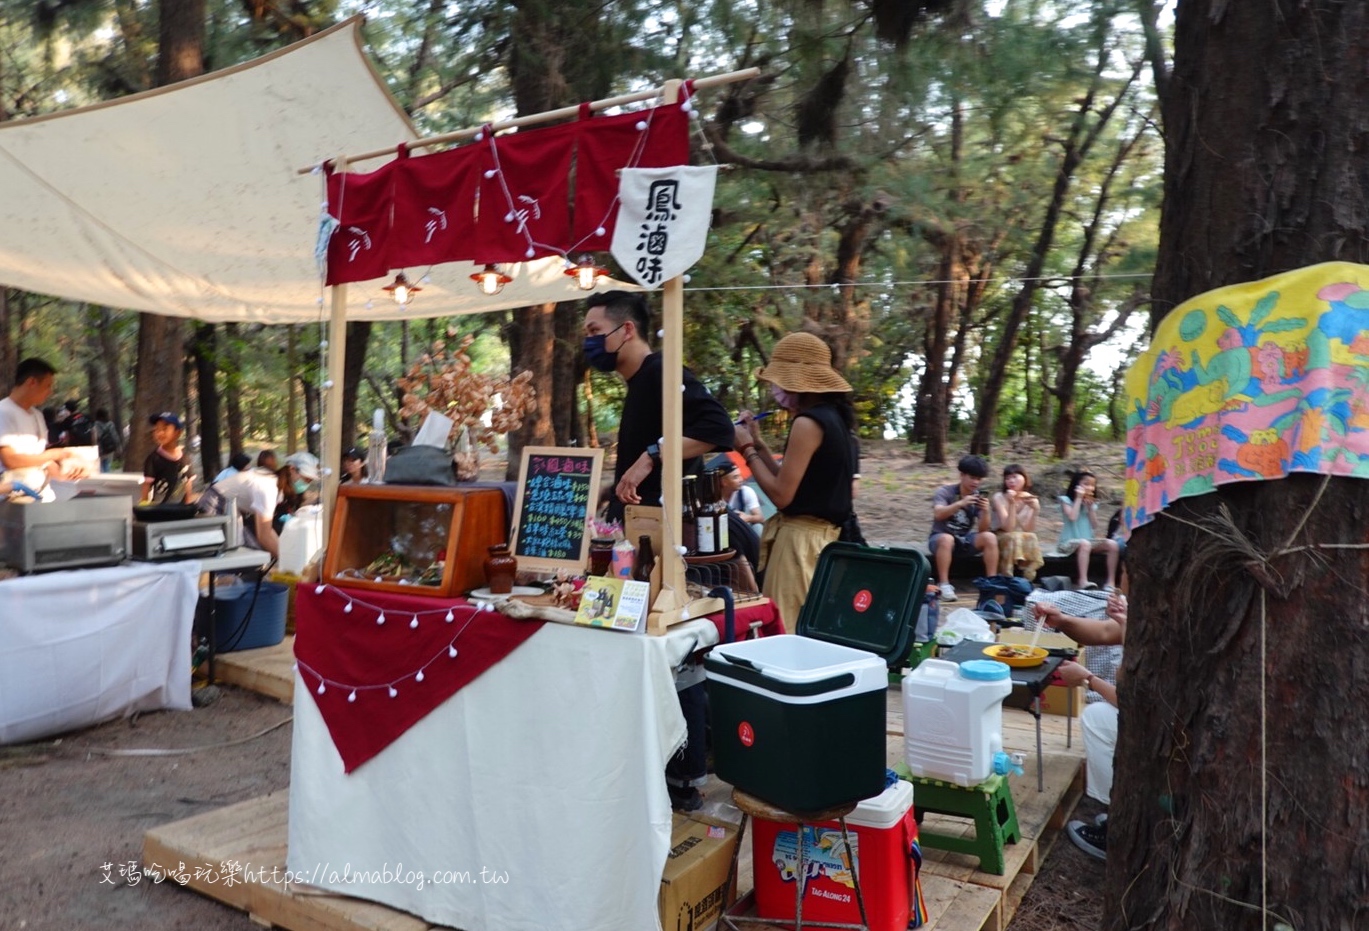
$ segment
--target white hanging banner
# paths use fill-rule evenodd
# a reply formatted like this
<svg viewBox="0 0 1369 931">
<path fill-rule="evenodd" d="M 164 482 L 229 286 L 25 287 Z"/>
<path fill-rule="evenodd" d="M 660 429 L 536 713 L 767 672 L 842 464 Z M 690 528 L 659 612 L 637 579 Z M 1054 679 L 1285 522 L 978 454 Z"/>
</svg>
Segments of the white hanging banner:
<svg viewBox="0 0 1369 931">
<path fill-rule="evenodd" d="M 612 255 L 627 274 L 647 289 L 656 289 L 665 281 L 683 273 L 697 262 L 705 250 L 718 166 L 696 167 L 676 166 L 667 168 L 623 169 L 620 177 L 618 214 L 611 247 Z"/>
</svg>

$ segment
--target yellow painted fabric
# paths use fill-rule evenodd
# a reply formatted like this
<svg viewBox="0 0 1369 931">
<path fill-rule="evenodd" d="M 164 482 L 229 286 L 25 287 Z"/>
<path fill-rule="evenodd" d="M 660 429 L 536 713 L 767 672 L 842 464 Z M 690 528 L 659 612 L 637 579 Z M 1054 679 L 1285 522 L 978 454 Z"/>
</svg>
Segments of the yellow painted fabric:
<svg viewBox="0 0 1369 931">
<path fill-rule="evenodd" d="M 1224 483 L 1281 478 L 1293 471 L 1363 477 L 1369 473 L 1369 266 L 1335 261 L 1205 293 L 1180 305 L 1163 319 L 1149 347 L 1127 373 L 1127 455 L 1123 520 L 1130 529 L 1145 523 L 1178 498 L 1206 494 Z"/>
</svg>

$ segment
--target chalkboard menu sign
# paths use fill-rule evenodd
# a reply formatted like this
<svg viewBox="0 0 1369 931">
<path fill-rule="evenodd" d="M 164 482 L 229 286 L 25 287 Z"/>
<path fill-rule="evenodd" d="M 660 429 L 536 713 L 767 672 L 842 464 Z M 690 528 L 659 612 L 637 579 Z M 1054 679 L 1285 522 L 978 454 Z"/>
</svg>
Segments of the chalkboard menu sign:
<svg viewBox="0 0 1369 931">
<path fill-rule="evenodd" d="M 522 456 L 516 502 L 513 550 L 521 569 L 552 571 L 563 568 L 576 574 L 584 570 L 590 537 L 587 524 L 596 509 L 603 457 L 602 449 L 543 447 L 525 447 Z"/>
</svg>

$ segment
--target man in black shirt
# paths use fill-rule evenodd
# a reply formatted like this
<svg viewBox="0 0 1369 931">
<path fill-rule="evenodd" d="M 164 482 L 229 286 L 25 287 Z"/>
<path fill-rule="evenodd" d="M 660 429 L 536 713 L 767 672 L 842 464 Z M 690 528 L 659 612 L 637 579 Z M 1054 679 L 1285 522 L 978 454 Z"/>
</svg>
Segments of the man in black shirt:
<svg viewBox="0 0 1369 931">
<path fill-rule="evenodd" d="M 640 293 L 609 291 L 586 299 L 584 353 L 588 364 L 600 372 L 617 372 L 628 384 L 618 435 L 614 494 L 608 509 L 609 519 L 622 521 L 625 504 L 659 505 L 662 492 L 658 442 L 662 436 L 663 364 L 660 353 L 652 353 L 648 340 L 650 320 L 645 298 Z M 703 804 L 698 788 L 707 778 L 706 743 L 707 714 L 704 685 L 696 667 L 677 674 L 676 687 L 687 730 L 686 743 L 667 764 L 665 779 L 673 808 L 693 811 Z M 702 456 L 716 449 L 730 449 L 735 431 L 730 416 L 688 369 L 683 370 L 683 435 L 679 443 L 685 475 L 703 471 Z"/>
<path fill-rule="evenodd" d="M 589 366 L 603 372 L 616 371 L 628 384 L 618 436 L 614 494 L 609 506 L 609 519 L 622 521 L 625 504 L 660 505 L 661 481 L 658 444 L 662 431 L 662 358 L 658 352 L 652 352 L 648 341 L 649 315 L 645 298 L 639 293 L 611 291 L 589 297 L 586 304 L 584 352 Z M 683 372 L 683 436 L 679 444 L 684 460 L 684 474 L 696 474 L 703 470 L 702 456 L 716 449 L 730 449 L 735 431 L 729 415 L 687 368 Z"/>
</svg>

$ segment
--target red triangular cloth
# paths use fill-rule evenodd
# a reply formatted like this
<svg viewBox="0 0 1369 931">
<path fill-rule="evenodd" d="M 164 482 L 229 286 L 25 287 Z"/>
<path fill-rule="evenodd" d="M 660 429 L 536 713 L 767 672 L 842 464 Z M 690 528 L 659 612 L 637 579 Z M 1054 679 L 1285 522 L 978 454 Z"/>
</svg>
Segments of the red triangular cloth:
<svg viewBox="0 0 1369 931">
<path fill-rule="evenodd" d="M 502 659 L 541 628 L 543 621 L 512 620 L 496 612 L 480 612 L 467 601 L 402 595 L 303 583 L 298 586 L 295 605 L 295 653 L 303 686 L 308 689 L 321 714 L 348 773 L 378 754 L 419 720 Z"/>
</svg>

